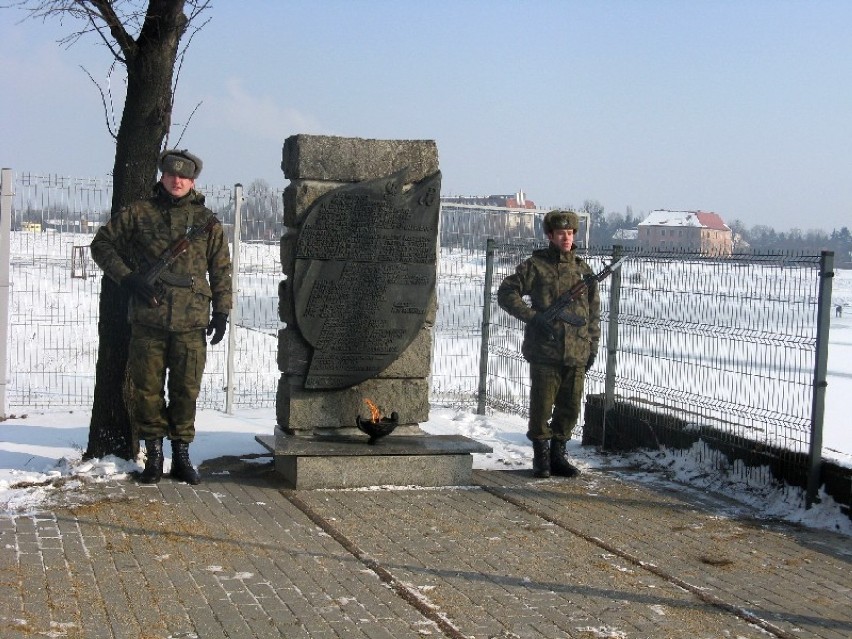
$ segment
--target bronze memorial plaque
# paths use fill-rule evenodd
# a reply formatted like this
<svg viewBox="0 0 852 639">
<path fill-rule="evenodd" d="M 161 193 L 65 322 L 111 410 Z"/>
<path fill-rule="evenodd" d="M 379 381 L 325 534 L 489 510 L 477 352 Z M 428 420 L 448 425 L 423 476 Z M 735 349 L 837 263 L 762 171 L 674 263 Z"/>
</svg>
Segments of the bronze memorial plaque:
<svg viewBox="0 0 852 639">
<path fill-rule="evenodd" d="M 392 363 L 413 340 L 423 326 L 429 301 L 435 288 L 441 173 L 437 172 L 403 191 L 405 171 L 387 177 L 344 186 L 324 194 L 312 204 L 307 212 L 298 237 L 294 281 L 296 320 L 302 335 L 314 349 L 304 387 L 310 389 L 337 389 L 351 386 L 375 376 Z"/>
</svg>

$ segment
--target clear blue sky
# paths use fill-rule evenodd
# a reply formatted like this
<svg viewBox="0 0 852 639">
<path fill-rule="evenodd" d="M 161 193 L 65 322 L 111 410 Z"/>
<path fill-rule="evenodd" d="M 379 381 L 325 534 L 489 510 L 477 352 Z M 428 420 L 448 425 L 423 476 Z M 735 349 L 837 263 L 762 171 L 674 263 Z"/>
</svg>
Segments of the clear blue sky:
<svg viewBox="0 0 852 639">
<path fill-rule="evenodd" d="M 434 139 L 438 145 L 445 195 L 511 193 L 521 189 L 540 206 L 581 206 L 585 199 L 597 200 L 609 211 L 643 214 L 657 208 L 714 210 L 727 221 L 770 225 L 779 230 L 852 227 L 852 37 L 852 1 L 720 0 L 573 1 L 569 0 L 363 0 L 218 0 L 207 14 L 212 21 L 194 36 L 182 69 L 173 121 L 180 126 L 201 102 L 181 143 L 206 160 L 200 183 L 230 185 L 262 178 L 278 188 L 288 184 L 280 170 L 281 144 L 290 134 L 305 133 L 375 138 Z M 105 82 L 110 57 L 93 35 L 64 50 L 55 40 L 74 30 L 74 23 L 20 21 L 21 12 L 0 9 L 0 80 L 3 86 L 0 163 L 19 171 L 97 177 L 112 171 L 113 149 L 96 89 L 80 67 Z"/>
</svg>

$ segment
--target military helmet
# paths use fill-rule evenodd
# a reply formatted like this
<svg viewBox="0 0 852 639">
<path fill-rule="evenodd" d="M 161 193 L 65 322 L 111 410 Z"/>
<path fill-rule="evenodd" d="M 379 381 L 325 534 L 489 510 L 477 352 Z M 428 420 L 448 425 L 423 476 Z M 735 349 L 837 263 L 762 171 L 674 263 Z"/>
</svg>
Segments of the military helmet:
<svg viewBox="0 0 852 639">
<path fill-rule="evenodd" d="M 544 218 L 544 227 L 545 233 L 550 233 L 554 230 L 572 228 L 576 234 L 579 232 L 579 219 L 576 213 L 572 211 L 562 210 L 552 210 L 547 213 Z"/>
<path fill-rule="evenodd" d="M 165 172 L 185 178 L 190 179 L 196 179 L 199 175 L 202 169 L 202 162 L 200 158 L 194 155 L 187 150 L 170 149 L 162 152 L 158 159 L 158 167 L 161 172 Z"/>
</svg>

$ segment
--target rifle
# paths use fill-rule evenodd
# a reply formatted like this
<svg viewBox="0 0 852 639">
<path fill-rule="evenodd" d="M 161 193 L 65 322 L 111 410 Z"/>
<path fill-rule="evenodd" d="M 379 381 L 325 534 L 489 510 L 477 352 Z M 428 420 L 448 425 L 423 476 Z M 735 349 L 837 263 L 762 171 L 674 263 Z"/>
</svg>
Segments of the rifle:
<svg viewBox="0 0 852 639">
<path fill-rule="evenodd" d="M 627 257 L 625 256 L 610 264 L 597 274 L 585 276 L 567 291 L 560 296 L 541 314 L 549 323 L 558 319 L 572 326 L 582 326 L 586 323 L 585 319 L 569 311 L 569 307 L 594 284 L 605 279 L 622 266 Z"/>
<path fill-rule="evenodd" d="M 181 275 L 168 272 L 168 268 L 175 262 L 180 255 L 187 251 L 192 241 L 212 230 L 220 221 L 212 214 L 203 225 L 190 227 L 184 236 L 180 238 L 167 247 L 154 262 L 145 265 L 141 273 L 146 282 L 153 287 L 157 287 L 159 292 L 163 289 L 159 282 L 181 287 L 188 287 L 192 285 L 192 277 L 188 275 Z M 152 301 L 154 306 L 160 304 L 156 296 Z"/>
</svg>

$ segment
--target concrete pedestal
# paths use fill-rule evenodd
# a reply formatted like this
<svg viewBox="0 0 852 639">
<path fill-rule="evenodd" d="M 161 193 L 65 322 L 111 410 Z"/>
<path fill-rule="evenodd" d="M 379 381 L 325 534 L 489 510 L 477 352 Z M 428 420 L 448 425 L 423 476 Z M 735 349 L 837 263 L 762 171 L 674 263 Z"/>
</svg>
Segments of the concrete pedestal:
<svg viewBox="0 0 852 639">
<path fill-rule="evenodd" d="M 389 435 L 370 445 L 365 435 L 314 435 L 306 437 L 289 435 L 277 428 L 274 436 L 256 436 L 256 440 L 274 454 L 276 472 L 282 475 L 290 487 L 296 489 L 345 488 L 388 485 L 399 486 L 462 486 L 471 484 L 472 453 L 492 453 L 491 447 L 460 435 Z"/>
</svg>

